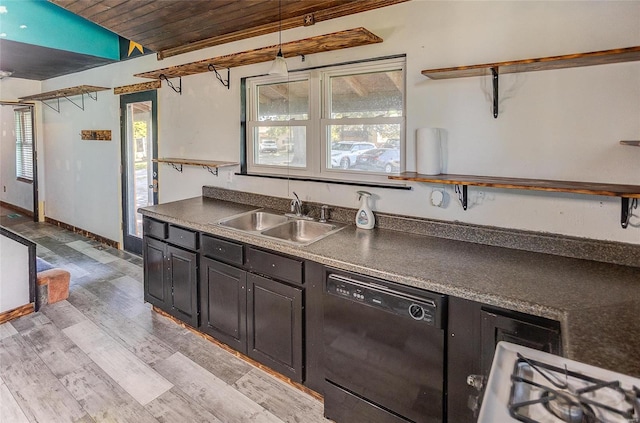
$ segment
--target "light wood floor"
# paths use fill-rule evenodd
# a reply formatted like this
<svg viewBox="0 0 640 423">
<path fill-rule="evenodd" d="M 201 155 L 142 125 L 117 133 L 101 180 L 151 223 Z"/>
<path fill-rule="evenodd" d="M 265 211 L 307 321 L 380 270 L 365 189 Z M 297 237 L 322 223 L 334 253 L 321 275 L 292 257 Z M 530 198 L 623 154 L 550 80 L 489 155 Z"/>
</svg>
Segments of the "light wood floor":
<svg viewBox="0 0 640 423">
<path fill-rule="evenodd" d="M 284 383 L 154 312 L 143 300 L 142 258 L 100 244 L 55 226 L 3 215 L 1 224 L 37 242 L 38 256 L 72 273 L 69 300 L 45 306 L 38 312 L 0 325 L 0 422 L 142 422 L 224 422 L 325 422 L 322 404 L 308 395 Z"/>
</svg>

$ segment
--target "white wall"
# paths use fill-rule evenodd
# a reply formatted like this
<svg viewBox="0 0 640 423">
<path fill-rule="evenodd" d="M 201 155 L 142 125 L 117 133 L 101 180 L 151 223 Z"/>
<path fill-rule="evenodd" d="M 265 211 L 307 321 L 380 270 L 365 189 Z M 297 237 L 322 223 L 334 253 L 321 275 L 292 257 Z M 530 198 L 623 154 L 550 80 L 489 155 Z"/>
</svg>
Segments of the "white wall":
<svg viewBox="0 0 640 423">
<path fill-rule="evenodd" d="M 2 313 L 30 303 L 29 296 L 29 248 L 22 244 L 3 235 L 0 235 L 0 313 Z"/>
<path fill-rule="evenodd" d="M 619 140 L 640 138 L 640 62 L 627 63 L 500 76 L 501 103 L 499 119 L 492 118 L 489 77 L 431 81 L 419 73 L 424 69 L 576 53 L 640 45 L 640 2 L 540 2 L 438 2 L 414 0 L 406 3 L 283 32 L 283 42 L 360 26 L 364 26 L 385 40 L 381 44 L 307 56 L 305 64 L 298 58 L 287 59 L 291 69 L 399 54 L 407 54 L 407 170 L 414 170 L 415 129 L 422 126 L 446 129 L 446 172 L 452 173 L 601 182 L 640 185 L 640 148 L 618 145 Z M 86 100 L 84 112 L 63 100 L 60 114 L 45 109 L 47 215 L 112 239 L 120 240 L 120 201 L 118 97 L 110 91 L 98 93 L 98 101 Z M 412 192 L 374 188 L 374 209 L 386 212 L 640 244 L 640 227 L 620 228 L 620 200 L 616 198 L 469 187 L 470 208 L 463 212 L 450 187 L 412 183 Z M 239 161 L 240 78 L 267 73 L 269 63 L 231 69 L 231 90 L 224 88 L 211 73 L 182 78 L 183 94 L 177 95 L 164 84 L 159 93 L 159 156 Z M 287 197 L 295 189 L 305 200 L 357 207 L 356 187 L 316 183 L 291 182 L 231 175 L 239 168 L 222 169 L 218 178 L 198 167 L 185 167 L 182 174 L 165 165 L 160 166 L 160 202 L 165 202 L 200 195 L 203 184 Z M 153 55 L 43 82 L 43 91 L 84 84 L 112 87 L 143 81 L 132 74 L 277 43 L 276 33 L 156 61 Z M 113 142 L 80 142 L 80 129 L 112 129 Z M 427 198 L 433 188 L 444 188 L 451 198 L 446 208 L 431 207 Z M 640 218 L 634 217 L 631 222 L 640 226 Z"/>
<path fill-rule="evenodd" d="M 14 115 L 14 107 L 8 105 L 0 106 L 0 199 L 5 202 L 33 212 L 33 185 L 16 179 L 16 139 Z M 13 78 L 0 79 L 0 101 L 17 101 L 18 97 L 27 93 L 38 93 L 40 89 L 40 82 Z M 42 127 L 37 107 L 35 117 L 36 148 L 40 147 L 38 136 Z"/>
</svg>

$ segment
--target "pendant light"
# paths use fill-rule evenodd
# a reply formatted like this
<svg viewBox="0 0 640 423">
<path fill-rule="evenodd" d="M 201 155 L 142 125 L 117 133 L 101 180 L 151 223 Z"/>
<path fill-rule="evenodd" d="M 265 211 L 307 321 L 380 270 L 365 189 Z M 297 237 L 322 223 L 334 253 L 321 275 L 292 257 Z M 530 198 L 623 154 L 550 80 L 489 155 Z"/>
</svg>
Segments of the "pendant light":
<svg viewBox="0 0 640 423">
<path fill-rule="evenodd" d="M 279 0 L 279 49 L 277 54 L 268 73 L 271 75 L 288 76 L 288 71 L 286 61 L 282 53 L 282 23 L 281 4 L 282 0 Z"/>
</svg>

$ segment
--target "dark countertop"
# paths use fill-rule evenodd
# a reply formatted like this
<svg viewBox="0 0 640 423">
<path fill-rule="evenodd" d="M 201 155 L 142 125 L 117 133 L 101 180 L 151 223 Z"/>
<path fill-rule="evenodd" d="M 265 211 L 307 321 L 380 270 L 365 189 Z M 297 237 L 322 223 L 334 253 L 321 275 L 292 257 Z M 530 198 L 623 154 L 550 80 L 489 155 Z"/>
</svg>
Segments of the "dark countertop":
<svg viewBox="0 0 640 423">
<path fill-rule="evenodd" d="M 560 321 L 565 355 L 569 358 L 634 376 L 640 377 L 640 268 L 524 251 L 382 229 L 364 230 L 351 225 L 336 233 L 307 246 L 300 247 L 225 228 L 215 223 L 219 220 L 240 213 L 257 209 L 257 207 L 201 197 L 142 208 L 142 214 L 212 234 L 234 239 L 338 268 L 385 279 L 441 293 Z"/>
</svg>

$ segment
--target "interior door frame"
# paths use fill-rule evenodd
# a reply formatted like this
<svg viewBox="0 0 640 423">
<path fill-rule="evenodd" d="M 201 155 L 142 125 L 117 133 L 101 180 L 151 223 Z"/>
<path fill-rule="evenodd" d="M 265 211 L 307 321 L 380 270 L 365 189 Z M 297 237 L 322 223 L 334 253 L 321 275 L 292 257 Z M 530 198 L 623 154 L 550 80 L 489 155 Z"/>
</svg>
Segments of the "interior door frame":
<svg viewBox="0 0 640 423">
<path fill-rule="evenodd" d="M 35 103 L 28 103 L 5 101 L 0 101 L 0 106 L 12 106 L 14 111 L 18 108 L 29 108 L 31 113 L 32 133 L 32 163 L 33 177 L 32 181 L 33 199 L 33 222 L 39 222 L 39 205 L 38 176 L 37 153 L 37 132 L 36 111 Z"/>
<path fill-rule="evenodd" d="M 148 101 L 152 101 L 152 159 L 157 159 L 158 133 L 157 110 L 157 90 L 152 90 L 120 95 L 120 117 L 121 139 L 121 188 L 122 197 L 121 201 L 122 209 L 122 225 L 123 247 L 124 250 L 141 255 L 143 246 L 142 238 L 138 238 L 128 235 L 129 231 L 128 224 L 128 184 L 129 174 L 127 164 L 127 104 L 138 102 Z M 152 169 L 153 175 L 158 175 L 158 163 L 152 160 Z M 157 185 L 153 195 L 155 205 L 158 201 Z"/>
</svg>

